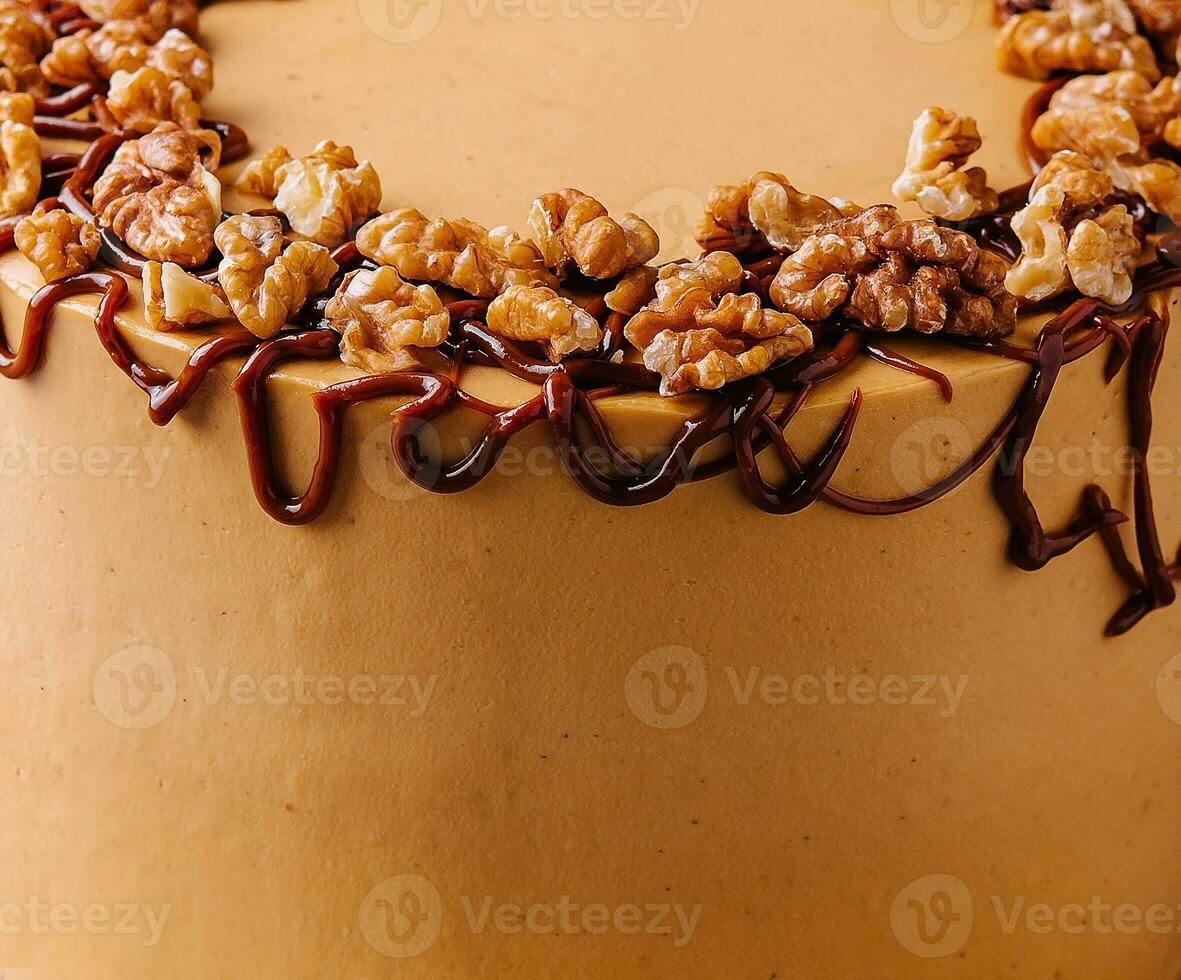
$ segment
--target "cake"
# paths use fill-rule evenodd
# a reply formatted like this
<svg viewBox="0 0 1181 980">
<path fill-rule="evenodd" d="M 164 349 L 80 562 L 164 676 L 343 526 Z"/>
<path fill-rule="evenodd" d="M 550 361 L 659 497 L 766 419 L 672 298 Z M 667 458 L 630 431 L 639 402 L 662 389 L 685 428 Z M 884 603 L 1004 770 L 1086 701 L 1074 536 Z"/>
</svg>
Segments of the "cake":
<svg viewBox="0 0 1181 980">
<path fill-rule="evenodd" d="M 1048 976 L 1174 980 L 1180 975 L 1181 617 L 1171 602 L 1181 515 L 1179 352 L 1166 342 L 1177 274 L 1168 180 L 1181 105 L 1167 111 L 1177 4 L 1153 0 L 941 5 L 916 2 L 471 4 L 242 0 L 203 7 L 177 0 L 0 3 L 4 228 L 15 246 L 0 256 L 0 306 L 10 350 L 0 361 L 5 463 L 2 859 L 0 969 L 15 977 L 783 978 Z M 459 242 L 424 256 L 426 234 Z M 39 179 L 21 185 L 29 145 Z"/>
</svg>

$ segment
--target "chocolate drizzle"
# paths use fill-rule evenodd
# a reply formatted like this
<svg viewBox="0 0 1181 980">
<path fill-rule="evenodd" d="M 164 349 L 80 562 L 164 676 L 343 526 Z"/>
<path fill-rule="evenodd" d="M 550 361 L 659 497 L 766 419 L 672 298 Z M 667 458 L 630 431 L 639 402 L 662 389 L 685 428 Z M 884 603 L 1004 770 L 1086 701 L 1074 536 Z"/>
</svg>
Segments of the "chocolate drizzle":
<svg viewBox="0 0 1181 980">
<path fill-rule="evenodd" d="M 1091 300 L 1076 300 L 1056 313 L 1029 348 L 998 340 L 942 338 L 981 355 L 1025 364 L 1030 374 L 1016 400 L 973 454 L 932 486 L 897 499 L 865 499 L 831 486 L 855 433 L 864 398 L 855 390 L 842 417 L 813 459 L 804 462 L 790 444 L 785 431 L 818 386 L 839 376 L 862 356 L 932 382 L 947 403 L 955 396 L 948 376 L 892 350 L 858 324 L 835 322 L 818 327 L 818 350 L 708 396 L 704 412 L 684 422 L 664 453 L 645 463 L 619 447 L 599 406 L 611 394 L 658 391 L 660 379 L 641 364 L 622 360 L 624 315 L 609 312 L 601 296 L 585 306 L 604 328 L 599 348 L 556 365 L 486 329 L 487 300 L 460 299 L 449 304 L 453 331 L 438 351 L 449 361 L 447 371 L 370 376 L 326 387 L 310 396 L 319 424 L 319 453 L 304 492 L 291 492 L 276 475 L 266 386 L 278 367 L 293 360 L 335 360 L 340 338 L 323 324 L 325 303 L 348 271 L 369 265 L 351 241 L 333 253 L 341 269 L 326 294 L 311 301 L 299 319 L 304 327 L 262 342 L 241 329 L 213 336 L 196 349 L 177 378 L 136 358 L 116 327 L 116 314 L 128 297 L 127 283 L 118 273 L 92 272 L 44 287 L 30 301 L 20 347 L 13 351 L 0 335 L 0 373 L 15 379 L 34 372 L 44 352 L 50 314 L 63 299 L 84 294 L 100 294 L 95 331 L 115 364 L 147 395 L 152 422 L 165 426 L 187 403 L 215 367 L 233 357 L 247 357 L 234 382 L 254 493 L 266 513 L 283 524 L 305 525 L 322 515 L 330 502 L 342 455 L 344 417 L 351 407 L 377 398 L 396 399 L 389 445 L 402 474 L 424 490 L 445 495 L 471 489 L 490 474 L 512 437 L 540 424 L 547 426 L 567 474 L 592 498 L 614 506 L 634 506 L 660 501 L 682 485 L 735 473 L 747 498 L 766 514 L 794 514 L 819 500 L 852 514 L 875 518 L 905 514 L 941 499 L 996 459 L 992 482 L 995 499 L 1011 526 L 1009 554 L 1016 567 L 1034 572 L 1096 535 L 1132 594 L 1107 624 L 1108 635 L 1123 634 L 1150 612 L 1175 602 L 1177 567 L 1166 561 L 1159 541 L 1146 458 L 1152 441 L 1152 394 L 1170 324 L 1166 306 L 1149 302 L 1154 293 L 1181 286 L 1181 232 L 1163 237 L 1154 263 L 1139 271 L 1134 297 L 1117 310 Z M 1047 532 L 1026 488 L 1025 462 L 1062 369 L 1106 347 L 1108 382 L 1127 369 L 1134 477 L 1136 559 L 1127 552 L 1119 528 L 1130 522 L 1099 486 L 1086 486 L 1078 514 L 1061 532 Z M 37 131 L 93 141 L 84 154 L 50 156 L 43 163 L 43 182 L 74 214 L 93 221 L 88 192 L 119 146 L 134 135 L 113 128 L 95 86 L 80 86 L 37 102 Z M 534 397 L 510 409 L 491 405 L 463 390 L 460 381 L 463 365 L 494 366 L 538 387 Z M 484 416 L 485 430 L 473 449 L 454 463 L 432 457 L 424 445 L 427 431 L 458 409 Z M 1011 260 L 1021 252 L 1009 222 L 1028 199 L 1028 183 L 1002 194 L 999 212 L 955 226 Z M 1042 86 L 1025 107 L 1022 153 L 1035 174 L 1046 158 L 1028 133 L 1064 79 Z M 782 257 L 748 255 L 742 289 L 764 296 Z M 100 253 L 107 265 L 137 276 L 145 260 L 107 233 Z M 37 0 L 33 7 L 59 31 L 72 29 L 82 17 L 73 5 Z M 246 153 L 246 134 L 229 124 L 205 123 L 220 133 L 227 162 Z M 788 474 L 782 485 L 768 483 L 759 460 L 768 451 Z M 698 463 L 704 448 L 724 439 L 729 445 L 721 457 Z M 0 249 L 11 247 L 15 221 L 0 222 Z M 1142 201 L 1126 197 L 1143 231 L 1149 214 Z M 95 121 L 62 118 L 89 105 Z M 1113 318 L 1146 310 L 1124 327 Z M 215 266 L 195 273 L 212 280 Z"/>
</svg>

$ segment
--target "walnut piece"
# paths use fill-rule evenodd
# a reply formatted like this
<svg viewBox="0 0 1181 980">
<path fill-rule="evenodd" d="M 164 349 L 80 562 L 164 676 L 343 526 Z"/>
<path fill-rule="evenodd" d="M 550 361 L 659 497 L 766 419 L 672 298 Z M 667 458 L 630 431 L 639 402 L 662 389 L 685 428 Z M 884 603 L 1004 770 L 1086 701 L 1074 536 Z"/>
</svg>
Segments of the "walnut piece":
<svg viewBox="0 0 1181 980">
<path fill-rule="evenodd" d="M 769 247 L 779 252 L 790 253 L 819 228 L 826 224 L 859 212 L 858 206 L 841 199 L 829 199 L 800 192 L 781 174 L 764 171 L 755 174 L 742 185 L 717 185 L 709 195 L 706 213 L 697 231 L 697 241 L 706 251 L 724 250 L 742 252 Z"/>
<path fill-rule="evenodd" d="M 325 247 L 306 241 L 294 242 L 283 251 L 283 229 L 279 218 L 268 216 L 235 215 L 217 227 L 213 237 L 223 256 L 218 268 L 218 280 L 236 317 L 243 326 L 262 339 L 277 333 L 291 317 L 302 309 L 308 299 L 324 291 L 339 268 Z"/>
<path fill-rule="evenodd" d="M 178 28 L 190 36 L 196 36 L 198 25 L 198 0 L 79 0 L 79 5 L 86 15 L 101 22 L 116 20 L 134 20 L 148 40 L 155 41 L 164 35 L 170 28 Z"/>
<path fill-rule="evenodd" d="M 20 92 L 0 92 L 0 121 L 8 121 L 22 124 L 29 127 L 34 127 L 35 101 L 31 94 Z"/>
<path fill-rule="evenodd" d="M 933 105 L 922 112 L 914 122 L 904 170 L 893 186 L 894 196 L 905 202 L 915 202 L 929 215 L 952 221 L 962 221 L 995 211 L 999 205 L 998 193 L 988 186 L 986 172 L 980 167 L 961 169 L 982 144 L 976 121 L 970 117 L 963 117 Z"/>
<path fill-rule="evenodd" d="M 727 252 L 713 252 L 691 263 L 662 268 L 656 286 L 656 299 L 630 320 L 624 332 L 628 340 L 642 352 L 645 366 L 661 375 L 661 394 L 678 395 L 694 389 L 713 390 L 740 379 L 760 374 L 777 362 L 803 354 L 814 346 L 811 331 L 796 316 L 764 308 L 758 294 L 737 294 L 742 282 L 742 265 L 736 257 Z"/>
<path fill-rule="evenodd" d="M 159 331 L 169 331 L 232 319 L 233 315 L 220 287 L 196 278 L 174 263 L 146 262 L 142 274 L 145 308 L 145 318 L 151 327 Z"/>
<path fill-rule="evenodd" d="M 88 271 L 97 257 L 100 246 L 100 238 L 94 223 L 86 222 L 62 208 L 50 210 L 38 210 L 18 223 L 15 228 L 14 239 L 17 248 L 23 255 L 37 266 L 46 282 L 54 282 Z"/>
<path fill-rule="evenodd" d="M 376 270 L 359 270 L 349 274 L 326 307 L 326 317 L 330 326 L 341 334 L 341 353 L 343 362 L 374 374 L 388 373 L 418 368 L 422 365 L 412 348 L 436 347 L 448 337 L 451 316 L 435 290 L 428 285 L 414 285 L 403 280 L 395 269 L 383 266 Z"/>
<path fill-rule="evenodd" d="M 646 221 L 631 213 L 626 214 L 621 221 L 611 218 L 606 208 L 598 200 L 576 189 L 568 188 L 539 197 L 533 203 L 529 223 L 547 266 L 562 280 L 576 267 L 586 278 L 611 279 L 646 263 L 659 253 L 660 245 L 657 233 Z"/>
<path fill-rule="evenodd" d="M 557 287 L 557 281 L 549 272 L 536 246 L 503 227 L 490 230 L 465 219 L 428 218 L 416 209 L 406 208 L 383 214 L 364 225 L 357 233 L 356 242 L 360 253 L 381 264 L 392 266 L 406 279 L 444 284 L 473 296 L 491 298 L 513 285 Z"/>
<path fill-rule="evenodd" d="M 0 125 L 0 218 L 29 212 L 37 201 L 41 184 L 41 158 L 39 137 L 31 126 L 19 122 L 3 121 Z"/>
<path fill-rule="evenodd" d="M 607 306 L 611 311 L 633 316 L 655 297 L 655 286 L 658 278 L 659 270 L 654 267 L 645 265 L 631 270 L 623 276 L 615 287 L 605 295 L 604 299 Z"/>
<path fill-rule="evenodd" d="M 49 94 L 49 86 L 40 69 L 39 61 L 50 49 L 55 36 L 44 25 L 31 15 L 27 6 L 14 0 L 3 0 L 0 4 L 0 83 L 8 91 L 22 91 L 41 96 Z"/>
<path fill-rule="evenodd" d="M 998 60 L 1002 69 L 1016 75 L 1037 80 L 1049 78 L 1055 71 L 1086 72 L 1107 72 L 1122 69 L 1134 69 L 1153 82 L 1161 75 L 1151 43 L 1138 33 L 1135 19 L 1125 0 L 1054 0 L 1051 10 L 1033 10 L 1008 19 L 997 37 Z"/>
<path fill-rule="evenodd" d="M 81 30 L 56 40 L 51 51 L 41 60 L 41 70 L 50 82 L 66 87 L 109 79 L 118 71 L 133 73 L 146 66 L 151 66 L 184 83 L 198 100 L 212 89 L 213 70 L 212 57 L 181 30 L 171 29 L 155 44 L 150 44 L 136 21 L 117 20 L 106 23 L 96 31 Z"/>
<path fill-rule="evenodd" d="M 1132 278 L 1141 249 L 1132 217 L 1123 205 L 1096 211 L 1113 189 L 1112 179 L 1080 154 L 1064 151 L 1053 156 L 1032 187 L 1030 203 L 1013 217 L 1012 228 L 1022 245 L 1021 255 L 1006 277 L 1006 286 L 1013 294 L 1038 303 L 1062 293 L 1073 285 L 1082 294 L 1115 305 L 1125 302 L 1132 294 Z"/>
<path fill-rule="evenodd" d="M 603 332 L 598 321 L 583 309 L 550 288 L 516 285 L 508 288 L 490 304 L 485 324 L 492 333 L 513 340 L 545 343 L 548 358 L 557 363 L 571 353 L 594 349 L 602 339 Z"/>
<path fill-rule="evenodd" d="M 278 147 L 261 161 L 248 179 L 253 186 L 264 187 L 274 184 L 274 205 L 288 217 L 293 232 L 306 239 L 331 248 L 344 243 L 356 225 L 370 217 L 379 207 L 382 194 L 379 177 L 369 161 L 358 163 L 351 147 L 339 146 L 331 141 L 323 141 L 306 157 L 288 160 L 270 170 L 287 151 Z"/>
<path fill-rule="evenodd" d="M 250 162 L 242 171 L 234 185 L 241 191 L 273 199 L 278 192 L 279 184 L 278 171 L 285 165 L 293 161 L 293 157 L 285 147 L 280 146 L 274 148 L 261 158 Z"/>
<path fill-rule="evenodd" d="M 1159 41 L 1162 49 L 1173 53 L 1177 47 L 1178 39 L 1181 34 L 1181 6 L 1173 0 L 1128 0 L 1129 4 L 1145 32 Z"/>
<path fill-rule="evenodd" d="M 1139 194 L 1154 212 L 1165 215 L 1175 223 L 1181 223 L 1181 166 L 1170 160 L 1154 158 L 1142 147 L 1139 130 L 1131 111 L 1116 102 L 1099 105 L 1049 109 L 1035 124 L 1032 135 L 1038 147 L 1049 150 L 1070 149 L 1085 155 L 1113 179 L 1116 187 Z"/>
<path fill-rule="evenodd" d="M 172 122 L 188 130 L 199 130 L 201 109 L 186 83 L 157 68 L 146 66 L 133 72 L 117 71 L 112 75 L 106 105 L 111 115 L 122 128 L 137 132 L 149 132 L 162 122 Z"/>
<path fill-rule="evenodd" d="M 785 261 L 772 286 L 770 294 L 778 307 L 806 320 L 821 320 L 839 314 L 877 330 L 894 331 L 908 328 L 924 333 L 940 332 L 974 336 L 1003 336 L 1015 330 L 1016 300 L 1004 289 L 1005 262 L 998 256 L 980 248 L 969 235 L 941 227 L 931 220 L 902 221 L 894 207 L 881 205 L 823 228 Z"/>
<path fill-rule="evenodd" d="M 174 262 L 188 268 L 199 266 L 209 258 L 213 245 L 213 232 L 221 218 L 221 186 L 215 175 L 202 165 L 196 135 L 167 122 L 141 138 L 123 143 L 94 187 L 93 204 L 100 226 L 111 229 L 144 258 L 160 262 Z"/>
</svg>

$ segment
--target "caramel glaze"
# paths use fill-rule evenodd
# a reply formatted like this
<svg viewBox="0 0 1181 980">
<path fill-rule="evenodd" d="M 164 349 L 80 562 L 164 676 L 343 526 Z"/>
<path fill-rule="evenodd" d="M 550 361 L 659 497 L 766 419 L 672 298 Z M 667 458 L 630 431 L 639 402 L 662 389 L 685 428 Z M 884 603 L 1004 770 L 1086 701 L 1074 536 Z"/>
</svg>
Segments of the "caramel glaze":
<svg viewBox="0 0 1181 980">
<path fill-rule="evenodd" d="M 568 475 L 590 496 L 609 505 L 634 506 L 662 500 L 681 485 L 736 472 L 747 499 L 769 514 L 793 514 L 820 500 L 853 514 L 875 517 L 900 515 L 940 500 L 996 458 L 992 490 L 1011 527 L 1009 557 L 1022 569 L 1034 571 L 1096 534 L 1132 594 L 1107 624 L 1108 635 L 1122 635 L 1150 612 L 1175 602 L 1178 568 L 1167 561 L 1160 546 L 1145 460 L 1153 435 L 1151 398 L 1169 327 L 1167 308 L 1149 309 L 1124 328 L 1113 319 L 1145 307 L 1152 294 L 1181 285 L 1181 232 L 1162 238 L 1155 262 L 1139 272 L 1133 297 L 1117 310 L 1080 298 L 1047 322 L 1031 349 L 997 339 L 942 338 L 985 355 L 1028 364 L 1031 374 L 1017 399 L 980 447 L 954 471 L 922 492 L 891 500 L 864 499 L 830 486 L 855 431 L 863 396 L 855 390 L 843 416 L 813 460 L 801 461 L 785 431 L 817 386 L 839 375 L 861 356 L 930 380 L 948 402 L 954 394 L 947 376 L 889 349 L 857 324 L 834 322 L 817 328 L 817 350 L 714 394 L 706 411 L 683 424 L 666 453 L 647 463 L 631 458 L 616 442 L 596 402 L 617 392 L 658 390 L 660 379 L 641 364 L 622 361 L 624 315 L 609 311 L 601 296 L 585 306 L 604 328 L 599 348 L 557 364 L 486 329 L 487 300 L 462 298 L 448 305 L 454 328 L 440 350 L 450 364 L 449 373 L 406 373 L 367 377 L 332 385 L 311 395 L 319 423 L 319 453 L 305 492 L 292 494 L 276 477 L 268 409 L 267 381 L 285 361 L 337 359 L 340 339 L 322 321 L 327 300 L 348 271 L 369 265 L 351 241 L 333 253 L 341 269 L 327 292 L 310 303 L 300 318 L 304 327 L 262 342 L 241 329 L 215 336 L 196 349 L 178 378 L 137 359 L 116 328 L 115 316 L 129 295 L 126 281 L 118 273 L 90 272 L 46 286 L 31 299 L 19 348 L 14 352 L 0 335 L 0 373 L 15 379 L 34 372 L 44 351 L 50 314 L 62 299 L 92 292 L 102 295 L 94 323 L 101 342 L 117 366 L 148 396 L 150 418 L 164 426 L 184 407 L 214 367 L 230 358 L 247 356 L 232 386 L 238 401 L 252 483 L 261 507 L 278 522 L 302 526 L 320 517 L 330 502 L 341 459 L 344 417 L 351 406 L 377 398 L 410 399 L 392 412 L 391 450 L 405 476 L 426 491 L 445 494 L 471 489 L 491 472 L 510 439 L 535 425 L 547 424 Z M 1085 488 L 1078 516 L 1060 533 L 1047 533 L 1025 486 L 1024 463 L 1063 367 L 1109 345 L 1106 377 L 1111 382 L 1126 366 L 1134 457 L 1136 566 L 1117 529 L 1129 520 L 1097 485 Z M 83 156 L 56 155 L 43 163 L 43 179 L 51 190 L 60 185 L 60 203 L 88 221 L 95 218 L 87 194 L 117 149 L 132 134 L 112 128 L 95 87 L 80 86 L 38 102 L 37 131 L 93 141 Z M 534 398 L 506 410 L 464 392 L 458 380 L 463 364 L 493 365 L 540 386 Z M 454 462 L 431 458 L 423 447 L 423 432 L 456 409 L 475 411 L 489 420 L 483 435 L 469 454 Z M 998 213 L 955 225 L 1010 260 L 1020 253 L 1009 220 L 1028 198 L 1029 184 L 1003 193 Z M 1064 79 L 1041 87 L 1025 108 L 1023 152 L 1034 174 L 1046 160 L 1028 132 Z M 782 257 L 753 254 L 746 263 L 742 289 L 765 297 Z M 86 20 L 73 4 L 36 0 L 33 9 L 60 33 Z M 145 260 L 106 232 L 101 257 L 121 272 L 138 276 Z M 247 152 L 245 133 L 229 124 L 205 123 L 220 132 L 227 161 Z M 788 474 L 782 486 L 767 483 L 757 457 L 772 450 Z M 723 438 L 730 443 L 725 455 L 704 465 L 693 462 L 704 447 Z M 1142 230 L 1149 217 L 1142 201 L 1124 195 Z M 11 248 L 15 218 L 0 223 L 0 249 Z M 60 118 L 90 104 L 96 122 Z M 785 408 L 771 413 L 778 392 L 792 394 Z M 213 279 L 215 266 L 196 272 Z"/>
</svg>

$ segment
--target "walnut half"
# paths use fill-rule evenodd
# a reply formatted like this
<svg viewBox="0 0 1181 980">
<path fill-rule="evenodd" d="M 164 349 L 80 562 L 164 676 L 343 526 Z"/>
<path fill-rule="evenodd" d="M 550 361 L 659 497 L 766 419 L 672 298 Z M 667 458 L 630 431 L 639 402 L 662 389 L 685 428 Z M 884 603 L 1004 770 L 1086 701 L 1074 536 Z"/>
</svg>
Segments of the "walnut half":
<svg viewBox="0 0 1181 980">
<path fill-rule="evenodd" d="M 645 221 L 629 212 L 620 221 L 610 217 L 606 208 L 596 199 L 576 189 L 569 188 L 546 194 L 534 201 L 529 221 L 547 266 L 562 280 L 574 265 L 584 276 L 595 279 L 611 279 L 648 262 L 660 252 L 658 233 Z"/>
<path fill-rule="evenodd" d="M 341 334 L 342 361 L 373 374 L 386 373 L 418 368 L 421 363 L 412 348 L 436 347 L 447 338 L 450 326 L 450 314 L 433 288 L 427 285 L 415 285 L 405 282 L 391 266 L 373 270 L 359 270 L 348 275 L 326 307 L 328 325 Z"/>
<path fill-rule="evenodd" d="M 193 276 L 174 263 L 146 262 L 142 274 L 145 308 L 145 319 L 152 328 L 161 331 L 171 331 L 231 319 L 233 315 L 220 287 L 206 282 Z"/>
<path fill-rule="evenodd" d="M 803 354 L 814 346 L 811 331 L 796 316 L 764 308 L 757 294 L 737 294 L 742 282 L 742 263 L 731 253 L 714 252 L 693 262 L 662 268 L 656 287 L 656 299 L 631 319 L 625 329 L 625 337 L 642 352 L 645 366 L 661 375 L 661 394 L 674 396 L 694 389 L 713 390 L 740 379 L 763 373 L 777 362 Z"/>
<path fill-rule="evenodd" d="M 1016 324 L 1016 300 L 1004 288 L 1006 264 L 999 256 L 980 248 L 970 236 L 941 226 L 930 220 L 902 221 L 895 208 L 883 205 L 825 227 L 785 260 L 770 292 L 776 306 L 806 320 L 822 320 L 840 314 L 873 329 L 896 331 L 907 328 L 923 333 L 943 332 L 976 336 L 1011 335 Z"/>
<path fill-rule="evenodd" d="M 518 286 L 510 287 L 492 302 L 488 310 L 486 324 L 491 332 L 508 339 L 544 343 L 550 360 L 558 362 L 571 353 L 594 349 L 602 339 L 603 332 L 598 321 L 586 311 L 548 287 Z"/>
<path fill-rule="evenodd" d="M 988 186 L 986 172 L 980 168 L 961 169 L 982 144 L 976 121 L 970 117 L 962 117 L 935 105 L 921 112 L 914 123 L 904 170 L 893 186 L 894 196 L 905 202 L 915 202 L 929 215 L 952 221 L 963 221 L 997 210 L 998 194 Z"/>
<path fill-rule="evenodd" d="M 309 242 L 296 242 L 283 249 L 283 229 L 278 217 L 243 215 L 232 216 L 215 230 L 214 239 L 223 256 L 218 268 L 218 280 L 236 317 L 243 326 L 262 339 L 272 337 L 304 306 L 308 299 L 323 292 L 339 268 L 325 247 Z"/>
<path fill-rule="evenodd" d="M 100 238 L 94 223 L 86 222 L 62 208 L 44 211 L 39 210 L 19 222 L 15 228 L 14 241 L 19 251 L 37 266 L 46 282 L 55 282 L 89 270 L 97 257 L 100 246 Z"/>
</svg>

